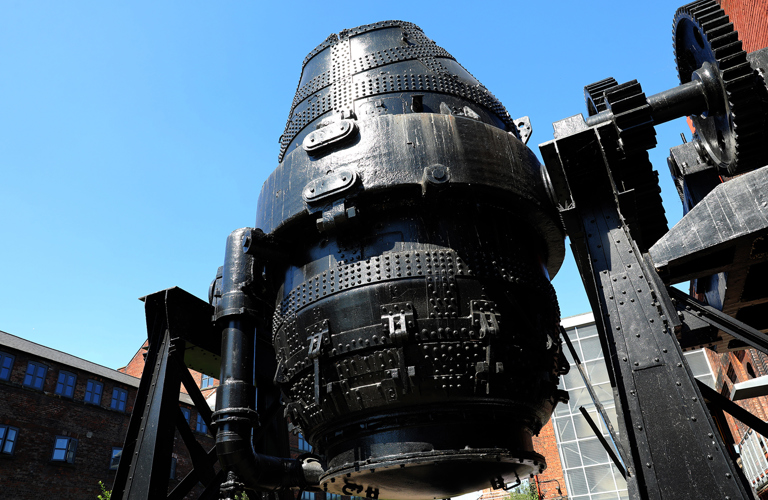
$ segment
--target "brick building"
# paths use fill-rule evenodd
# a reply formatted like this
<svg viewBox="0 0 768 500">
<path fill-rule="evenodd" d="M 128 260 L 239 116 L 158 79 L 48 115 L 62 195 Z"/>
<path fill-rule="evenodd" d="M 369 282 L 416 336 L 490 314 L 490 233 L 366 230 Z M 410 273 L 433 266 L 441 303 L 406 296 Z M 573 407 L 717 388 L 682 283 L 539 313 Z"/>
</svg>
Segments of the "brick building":
<svg viewBox="0 0 768 500">
<path fill-rule="evenodd" d="M 713 388 L 728 398 L 733 398 L 737 384 L 763 377 L 767 378 L 764 384 L 768 384 L 768 355 L 753 349 L 732 352 L 718 353 L 706 349 L 709 361 L 713 368 L 715 380 Z M 740 464 L 752 487 L 762 500 L 768 497 L 768 439 L 758 434 L 741 422 L 726 413 L 725 417 L 740 456 Z M 734 401 L 739 405 L 763 421 L 768 421 L 768 397 L 753 397 Z"/>
<path fill-rule="evenodd" d="M 100 491 L 99 482 L 111 487 L 121 452 L 139 382 L 138 378 L 17 337 L 0 331 L 0 487 L 1 497 L 21 500 L 53 497 L 63 500 L 96 498 Z M 208 449 L 213 446 L 213 441 L 199 419 L 190 398 L 181 393 L 180 405 L 199 441 Z M 177 446 L 173 459 L 171 487 L 178 483 L 192 467 L 185 446 Z"/>
</svg>

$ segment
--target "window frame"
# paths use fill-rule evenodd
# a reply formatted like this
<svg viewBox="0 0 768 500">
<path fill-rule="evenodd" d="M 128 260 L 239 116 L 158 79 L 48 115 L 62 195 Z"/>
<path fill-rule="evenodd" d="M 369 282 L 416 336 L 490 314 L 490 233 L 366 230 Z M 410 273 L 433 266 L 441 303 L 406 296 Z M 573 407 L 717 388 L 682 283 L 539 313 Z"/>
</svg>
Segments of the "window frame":
<svg viewBox="0 0 768 500">
<path fill-rule="evenodd" d="M 207 435 L 208 433 L 208 428 L 203 419 L 201 414 L 198 412 L 196 423 L 195 431 L 201 434 Z"/>
<path fill-rule="evenodd" d="M 47 372 L 49 368 L 46 364 L 38 361 L 32 361 L 31 359 L 28 363 L 23 383 L 22 385 L 28 388 L 41 391 L 44 390 L 45 379 L 47 378 Z M 36 374 L 39 368 L 44 368 L 44 374 L 39 378 Z M 38 378 L 40 379 L 40 385 L 41 386 L 37 387 L 36 382 Z M 31 374 L 29 373 L 30 367 L 34 367 Z M 27 379 L 29 377 L 31 378 L 30 383 L 27 383 Z"/>
<path fill-rule="evenodd" d="M 54 393 L 66 398 L 73 399 L 77 381 L 77 374 L 69 371 L 63 370 L 59 370 L 59 374 Z M 72 378 L 72 382 L 71 386 L 66 383 L 68 376 Z M 71 393 L 67 394 L 67 389 L 70 389 Z M 64 382 L 62 382 L 62 377 L 64 377 Z"/>
<path fill-rule="evenodd" d="M 298 450 L 311 453 L 312 451 L 312 447 L 305 438 L 302 433 L 300 433 L 296 436 L 298 437 L 297 446 Z"/>
<path fill-rule="evenodd" d="M 190 424 L 191 414 L 191 410 L 188 408 L 184 407 L 180 407 L 180 409 L 185 418 L 185 419 L 187 422 L 187 424 Z"/>
<path fill-rule="evenodd" d="M 214 387 L 215 383 L 215 379 L 212 377 L 205 374 L 202 374 L 200 389 L 206 389 Z"/>
<path fill-rule="evenodd" d="M 119 466 L 120 461 L 123 449 L 122 447 L 112 447 L 111 455 L 109 462 L 109 471 L 117 471 Z M 117 456 L 117 462 L 113 464 L 113 463 L 113 462 Z"/>
<path fill-rule="evenodd" d="M 113 387 L 112 399 L 110 403 L 110 408 L 117 411 L 126 412 L 127 407 L 127 403 L 128 391 L 120 387 Z M 120 395 L 124 395 L 124 400 L 122 400 L 118 397 L 117 399 L 115 394 Z"/>
<path fill-rule="evenodd" d="M 87 379 L 86 388 L 83 399 L 85 403 L 93 405 L 100 406 L 102 401 L 103 395 L 103 383 L 93 379 Z M 88 385 L 91 384 L 94 389 L 98 386 L 98 391 L 93 390 L 89 390 Z M 98 399 L 98 401 L 93 402 L 94 394 Z"/>
<path fill-rule="evenodd" d="M 7 425 L 0 425 L 0 429 L 3 429 L 2 436 L 0 436 L 0 455 L 4 455 L 13 456 L 15 450 L 15 446 L 18 439 L 19 429 L 15 427 Z M 11 430 L 14 432 L 14 438 L 9 440 L 8 436 Z M 7 443 L 11 442 L 10 451 L 6 451 Z"/>
<path fill-rule="evenodd" d="M 0 351 L 0 380 L 9 381 L 10 379 L 15 362 L 15 355 L 6 352 Z M 4 369 L 8 369 L 7 377 L 1 377 Z M 6 368 L 5 365 L 5 359 L 10 359 L 10 366 Z"/>
<path fill-rule="evenodd" d="M 74 462 L 78 443 L 77 439 L 66 436 L 55 435 L 53 451 L 50 462 L 68 463 L 73 464 Z M 64 458 L 56 458 L 56 452 L 63 449 L 64 454 Z M 66 440 L 66 446 L 63 448 L 58 448 L 59 440 Z"/>
</svg>

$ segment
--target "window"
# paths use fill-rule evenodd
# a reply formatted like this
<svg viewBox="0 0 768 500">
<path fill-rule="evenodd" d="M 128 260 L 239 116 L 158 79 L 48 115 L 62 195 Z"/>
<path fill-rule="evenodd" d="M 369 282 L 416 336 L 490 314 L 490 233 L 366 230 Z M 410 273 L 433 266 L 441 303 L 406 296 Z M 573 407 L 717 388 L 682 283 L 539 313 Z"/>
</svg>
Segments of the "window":
<svg viewBox="0 0 768 500">
<path fill-rule="evenodd" d="M 60 371 L 55 391 L 55 393 L 69 398 L 73 397 L 76 379 L 76 375 L 72 373 L 64 371 Z"/>
<path fill-rule="evenodd" d="M 86 390 L 84 398 L 84 402 L 96 405 L 100 405 L 103 388 L 103 383 L 88 379 L 87 383 Z"/>
<path fill-rule="evenodd" d="M 208 388 L 214 386 L 214 378 L 204 374 L 202 375 L 201 388 L 202 389 Z"/>
<path fill-rule="evenodd" d="M 751 363 L 748 362 L 746 365 L 746 369 L 748 374 L 750 378 L 756 378 L 756 375 Z"/>
<path fill-rule="evenodd" d="M 737 381 L 737 376 L 735 372 L 735 370 L 732 364 L 729 364 L 728 367 L 727 372 L 727 376 L 732 383 L 736 383 Z"/>
<path fill-rule="evenodd" d="M 47 366 L 37 362 L 30 361 L 27 368 L 23 385 L 29 387 L 40 390 L 43 390 L 43 385 L 47 371 Z"/>
<path fill-rule="evenodd" d="M 196 431 L 205 434 L 207 433 L 207 427 L 203 419 L 202 415 L 198 414 L 197 418 L 196 427 Z"/>
<path fill-rule="evenodd" d="M 172 480 L 176 480 L 176 473 L 177 459 L 174 455 L 171 458 L 171 463 L 170 474 L 169 478 Z"/>
<path fill-rule="evenodd" d="M 58 461 L 62 462 L 73 463 L 77 446 L 77 440 L 72 438 L 61 436 L 56 436 L 55 445 L 51 461 Z"/>
<path fill-rule="evenodd" d="M 300 497 L 300 500 L 313 500 L 315 499 L 315 495 L 313 492 L 303 491 Z"/>
<path fill-rule="evenodd" d="M 109 470 L 117 471 L 119 463 L 122 453 L 122 448 L 114 447 L 112 449 L 110 461 Z"/>
<path fill-rule="evenodd" d="M 9 380 L 12 368 L 14 361 L 14 356 L 0 351 L 0 380 Z"/>
<path fill-rule="evenodd" d="M 183 407 L 180 408 L 184 416 L 184 417 L 188 424 L 189 424 L 190 420 L 190 413 L 191 415 L 190 409 Z"/>
<path fill-rule="evenodd" d="M 18 430 L 17 428 L 6 426 L 0 426 L 0 453 L 10 455 L 12 455 L 14 451 Z"/>
<path fill-rule="evenodd" d="M 120 411 L 126 411 L 127 391 L 121 388 L 116 388 L 113 389 L 112 399 L 110 407 L 113 409 Z"/>
<path fill-rule="evenodd" d="M 304 434 L 299 433 L 298 436 L 298 449 L 302 451 L 308 452 L 312 452 L 312 448 L 310 444 L 306 441 L 303 435 Z"/>
</svg>

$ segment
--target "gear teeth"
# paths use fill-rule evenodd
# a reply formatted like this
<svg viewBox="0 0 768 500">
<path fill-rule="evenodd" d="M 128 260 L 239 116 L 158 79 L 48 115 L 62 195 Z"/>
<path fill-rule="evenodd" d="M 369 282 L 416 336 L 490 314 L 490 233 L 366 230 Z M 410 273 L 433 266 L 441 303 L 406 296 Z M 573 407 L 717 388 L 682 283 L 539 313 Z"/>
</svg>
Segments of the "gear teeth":
<svg viewBox="0 0 768 500">
<path fill-rule="evenodd" d="M 638 151 L 643 151 L 655 147 L 656 142 L 651 109 L 640 85 L 635 79 L 631 81 L 614 87 L 604 92 L 607 108 L 613 112 L 613 120 L 618 132 L 622 149 L 626 156 Z"/>
<path fill-rule="evenodd" d="M 609 89 L 618 85 L 618 82 L 612 77 L 607 78 L 584 87 L 584 95 L 589 117 L 606 110 L 605 97 L 604 92 Z"/>
<path fill-rule="evenodd" d="M 610 109 L 621 148 L 611 170 L 614 182 L 620 192 L 632 191 L 630 195 L 622 197 L 620 202 L 622 213 L 626 218 L 634 239 L 642 250 L 646 250 L 667 232 L 667 224 L 658 181 L 659 177 L 650 162 L 647 150 L 655 147 L 656 141 L 651 110 L 640 84 L 634 80 L 623 84 L 617 84 L 605 89 L 601 89 L 606 109 Z M 584 88 L 586 97 L 588 91 L 595 92 L 595 88 L 605 80 Z"/>
<path fill-rule="evenodd" d="M 673 23 L 673 47 L 681 84 L 690 81 L 692 73 L 706 61 L 717 68 L 725 90 L 728 116 L 724 119 L 692 117 L 697 129 L 703 131 L 707 129 L 702 122 L 713 119 L 716 131 L 721 137 L 726 133 L 733 138 L 727 143 L 705 133 L 703 138 L 713 151 L 719 151 L 721 158 L 713 158 L 714 162 L 727 170 L 731 176 L 759 166 L 762 146 L 762 104 L 755 99 L 755 90 L 758 83 L 753 69 L 749 63 L 738 35 L 728 17 L 714 0 L 700 0 L 679 8 L 675 15 Z M 694 45 L 701 48 L 691 50 Z"/>
</svg>

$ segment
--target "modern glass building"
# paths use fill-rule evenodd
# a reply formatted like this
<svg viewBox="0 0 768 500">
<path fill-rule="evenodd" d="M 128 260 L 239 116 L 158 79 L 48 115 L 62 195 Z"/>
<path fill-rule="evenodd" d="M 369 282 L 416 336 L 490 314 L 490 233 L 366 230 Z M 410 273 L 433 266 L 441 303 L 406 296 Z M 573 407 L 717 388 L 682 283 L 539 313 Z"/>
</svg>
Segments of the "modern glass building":
<svg viewBox="0 0 768 500">
<path fill-rule="evenodd" d="M 569 499 L 574 500 L 615 500 L 628 498 L 626 483 L 579 410 L 580 405 L 586 409 L 594 422 L 598 423 L 602 434 L 610 441 L 608 432 L 598 413 L 581 376 L 568 349 L 565 354 L 571 366 L 570 372 L 561 378 L 560 388 L 569 391 L 570 399 L 568 405 L 558 405 L 552 417 Z M 562 323 L 586 371 L 596 395 L 614 426 L 617 422 L 614 398 L 593 315 L 590 313 L 563 319 Z M 686 358 L 695 377 L 711 387 L 715 386 L 715 378 L 704 350 L 685 352 Z"/>
</svg>

